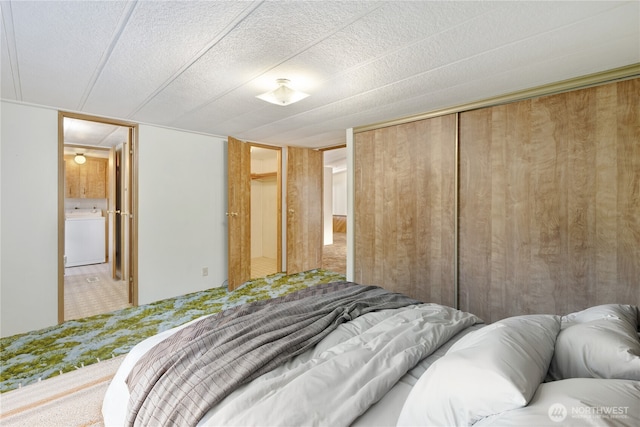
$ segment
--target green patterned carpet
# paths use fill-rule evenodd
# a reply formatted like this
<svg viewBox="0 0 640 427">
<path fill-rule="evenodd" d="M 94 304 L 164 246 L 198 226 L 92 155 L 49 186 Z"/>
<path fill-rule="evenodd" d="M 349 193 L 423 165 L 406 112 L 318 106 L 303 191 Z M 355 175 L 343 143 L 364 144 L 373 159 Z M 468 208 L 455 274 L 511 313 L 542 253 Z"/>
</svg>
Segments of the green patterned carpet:
<svg viewBox="0 0 640 427">
<path fill-rule="evenodd" d="M 307 287 L 323 283 L 345 280 L 343 275 L 323 270 L 313 270 L 288 277 L 282 273 L 251 281 L 231 293 L 225 288 L 215 288 L 157 302 L 81 319 L 68 321 L 56 326 L 0 339 L 0 392 L 4 392 L 107 359 L 127 353 L 133 346 L 146 338 L 204 315 L 213 313 L 248 302 L 276 297 Z"/>
</svg>

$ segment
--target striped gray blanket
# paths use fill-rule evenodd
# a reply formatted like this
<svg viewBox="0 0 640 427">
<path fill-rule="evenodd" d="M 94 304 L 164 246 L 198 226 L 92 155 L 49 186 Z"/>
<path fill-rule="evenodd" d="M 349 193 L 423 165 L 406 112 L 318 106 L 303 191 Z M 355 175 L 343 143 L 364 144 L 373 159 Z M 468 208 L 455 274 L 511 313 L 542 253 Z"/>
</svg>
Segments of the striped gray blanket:
<svg viewBox="0 0 640 427">
<path fill-rule="evenodd" d="M 208 410 L 239 386 L 252 380 L 312 347 L 340 324 L 372 311 L 398 308 L 420 303 L 414 299 L 373 286 L 364 286 L 349 282 L 335 282 L 304 289 L 282 297 L 246 304 L 203 319 L 183 329 L 152 348 L 134 367 L 127 379 L 130 395 L 127 425 L 151 426 L 196 425 Z"/>
</svg>

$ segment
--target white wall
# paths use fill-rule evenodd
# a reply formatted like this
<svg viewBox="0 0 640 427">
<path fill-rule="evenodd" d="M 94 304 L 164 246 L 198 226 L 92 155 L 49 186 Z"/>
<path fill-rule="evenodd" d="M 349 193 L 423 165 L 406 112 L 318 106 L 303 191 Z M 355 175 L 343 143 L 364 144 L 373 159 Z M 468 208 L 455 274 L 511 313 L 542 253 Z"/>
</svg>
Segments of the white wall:
<svg viewBox="0 0 640 427">
<path fill-rule="evenodd" d="M 141 125 L 139 139 L 139 300 L 141 304 L 222 285 L 227 277 L 226 178 L 226 159 L 225 140 L 221 138 Z M 58 168 L 57 163 L 58 110 L 4 102 L 0 104 L 1 133 L 0 160 L 0 236 L 0 336 L 7 336 L 55 325 L 57 321 Z M 209 267 L 209 276 L 202 277 L 202 267 Z"/>
<path fill-rule="evenodd" d="M 57 214 L 58 174 L 58 113 L 54 110 L 4 102 L 0 103 L 1 134 L 1 189 L 0 302 L 0 336 L 7 336 L 57 324 L 57 266 L 58 218 Z"/>
<path fill-rule="evenodd" d="M 277 181 L 274 179 L 252 180 L 251 185 L 251 258 L 265 257 L 266 258 L 277 259 Z"/>
<path fill-rule="evenodd" d="M 220 138 L 143 125 L 139 125 L 139 277 L 139 303 L 142 304 L 223 285 L 227 277 L 227 221 L 225 216 L 227 187 L 226 152 L 226 140 Z M 208 267 L 209 276 L 202 276 L 202 267 Z"/>
<path fill-rule="evenodd" d="M 333 215 L 347 215 L 347 170 L 342 170 L 344 171 L 334 173 L 333 176 L 332 188 L 333 190 Z"/>
<path fill-rule="evenodd" d="M 263 220 L 262 227 L 263 256 L 272 259 L 277 259 L 277 242 L 278 238 L 277 231 L 277 207 L 277 180 L 275 179 L 263 181 L 262 186 L 262 194 L 263 192 L 262 203 Z"/>
<path fill-rule="evenodd" d="M 264 257 L 273 259 L 277 259 L 277 181 L 276 177 L 272 177 L 251 181 L 251 258 Z M 252 152 L 251 167 L 251 172 L 256 174 L 274 172 L 278 170 L 277 159 L 277 152 L 274 150 L 268 150 L 273 152 L 267 157 L 263 157 L 267 154 L 263 153 L 260 158 L 256 158 Z"/>
<path fill-rule="evenodd" d="M 262 207 L 263 201 L 262 182 L 258 180 L 252 180 L 251 183 L 251 258 L 263 257 L 263 214 Z"/>
</svg>

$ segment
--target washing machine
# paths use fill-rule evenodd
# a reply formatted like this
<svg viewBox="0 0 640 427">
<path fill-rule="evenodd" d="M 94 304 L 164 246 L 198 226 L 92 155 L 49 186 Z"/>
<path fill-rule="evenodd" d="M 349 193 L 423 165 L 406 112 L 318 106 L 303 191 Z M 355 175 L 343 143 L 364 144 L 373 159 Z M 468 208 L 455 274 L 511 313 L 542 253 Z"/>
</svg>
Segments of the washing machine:
<svg viewBox="0 0 640 427">
<path fill-rule="evenodd" d="M 75 209 L 65 213 L 65 267 L 70 267 L 93 264 L 102 263 L 106 262 L 106 236 L 105 217 L 102 216 L 102 211 L 98 209 Z"/>
</svg>

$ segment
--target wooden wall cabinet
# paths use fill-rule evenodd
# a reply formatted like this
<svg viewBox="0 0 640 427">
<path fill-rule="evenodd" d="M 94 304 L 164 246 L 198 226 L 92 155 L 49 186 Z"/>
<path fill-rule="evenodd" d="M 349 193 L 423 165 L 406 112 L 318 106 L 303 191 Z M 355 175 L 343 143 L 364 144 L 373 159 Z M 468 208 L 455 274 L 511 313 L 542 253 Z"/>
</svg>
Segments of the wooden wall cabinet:
<svg viewBox="0 0 640 427">
<path fill-rule="evenodd" d="M 95 199 L 107 197 L 107 183 L 108 159 L 87 157 L 86 164 L 79 165 L 73 160 L 73 156 L 65 156 L 65 198 L 88 198 Z"/>
</svg>

